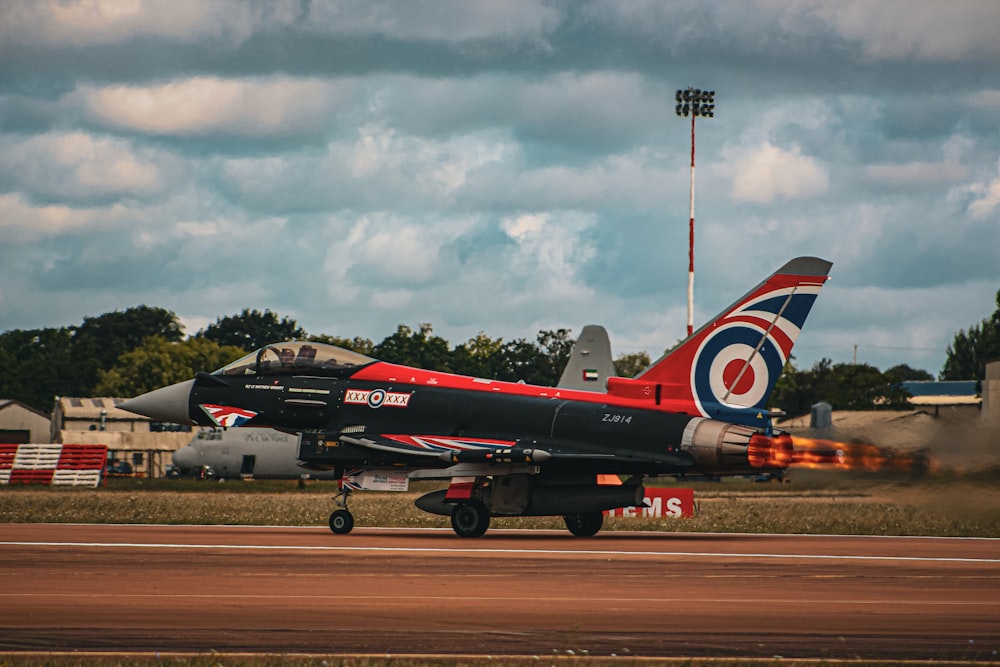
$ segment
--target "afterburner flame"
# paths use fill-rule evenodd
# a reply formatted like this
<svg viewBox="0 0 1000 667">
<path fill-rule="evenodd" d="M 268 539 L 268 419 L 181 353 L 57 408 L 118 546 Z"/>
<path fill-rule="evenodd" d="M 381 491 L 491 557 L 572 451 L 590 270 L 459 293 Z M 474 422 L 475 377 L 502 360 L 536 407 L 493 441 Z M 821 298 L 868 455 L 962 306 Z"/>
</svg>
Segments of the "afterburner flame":
<svg viewBox="0 0 1000 667">
<path fill-rule="evenodd" d="M 887 471 L 900 471 L 909 472 L 926 470 L 929 465 L 927 457 L 923 452 L 904 452 L 861 442 L 846 443 L 830 440 L 791 436 L 793 450 L 790 467 L 797 468 L 826 469 L 836 469 L 874 472 Z"/>
<path fill-rule="evenodd" d="M 792 440 L 788 433 L 780 433 L 775 436 L 768 436 L 758 432 L 752 436 L 748 444 L 747 454 L 750 465 L 756 468 L 785 468 L 793 462 L 794 449 Z"/>
</svg>

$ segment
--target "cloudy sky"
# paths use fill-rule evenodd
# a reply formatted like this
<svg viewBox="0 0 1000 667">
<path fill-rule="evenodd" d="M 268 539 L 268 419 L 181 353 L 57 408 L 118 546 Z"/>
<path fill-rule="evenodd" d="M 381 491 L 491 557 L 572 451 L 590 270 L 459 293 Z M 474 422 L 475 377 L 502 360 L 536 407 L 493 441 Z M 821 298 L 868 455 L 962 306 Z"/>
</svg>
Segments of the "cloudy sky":
<svg viewBox="0 0 1000 667">
<path fill-rule="evenodd" d="M 716 117 L 697 122 L 695 323 L 701 324 L 791 257 L 816 254 L 834 262 L 833 273 L 795 350 L 803 369 L 821 357 L 869 362 L 883 369 L 901 362 L 938 373 L 953 334 L 993 313 L 1000 275 L 1000 3 L 989 0 L 801 0 L 573 2 L 556 0 L 279 1 L 86 1 L 4 0 L 0 5 L 0 331 L 77 324 L 84 318 L 145 303 L 176 311 L 190 332 L 244 308 L 270 308 L 313 332 L 381 340 L 400 324 L 429 323 L 454 345 L 477 335 L 532 339 L 539 329 L 605 324 L 616 354 L 646 350 L 654 357 L 685 334 L 690 125 L 674 113 L 674 90 L 690 86 L 716 90 Z"/>
</svg>

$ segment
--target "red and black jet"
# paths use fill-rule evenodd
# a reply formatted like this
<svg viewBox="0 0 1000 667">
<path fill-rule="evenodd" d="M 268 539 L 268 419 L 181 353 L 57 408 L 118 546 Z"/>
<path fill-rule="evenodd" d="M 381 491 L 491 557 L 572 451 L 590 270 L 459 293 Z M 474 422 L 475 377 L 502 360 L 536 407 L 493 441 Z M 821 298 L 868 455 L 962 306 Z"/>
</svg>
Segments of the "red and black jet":
<svg viewBox="0 0 1000 667">
<path fill-rule="evenodd" d="M 613 377 L 607 381 L 607 394 L 497 381 L 389 364 L 345 349 L 314 342 L 291 341 L 266 346 L 218 370 L 129 399 L 119 407 L 158 420 L 204 426 L 270 427 L 300 435 L 299 459 L 312 467 L 335 470 L 343 489 L 329 523 L 334 533 L 349 533 L 355 522 L 346 504 L 352 487 L 344 479 L 361 471 L 404 470 L 416 477 L 451 479 L 450 486 L 417 499 L 420 509 L 450 516 L 456 534 L 470 538 L 485 534 L 492 516 L 562 515 L 572 534 L 591 537 L 601 529 L 604 510 L 643 504 L 645 476 L 741 475 L 783 470 L 792 460 L 791 437 L 773 430 L 767 400 L 832 265 L 819 257 L 794 258 L 634 379 Z M 598 475 L 630 475 L 623 485 L 599 485 Z"/>
</svg>

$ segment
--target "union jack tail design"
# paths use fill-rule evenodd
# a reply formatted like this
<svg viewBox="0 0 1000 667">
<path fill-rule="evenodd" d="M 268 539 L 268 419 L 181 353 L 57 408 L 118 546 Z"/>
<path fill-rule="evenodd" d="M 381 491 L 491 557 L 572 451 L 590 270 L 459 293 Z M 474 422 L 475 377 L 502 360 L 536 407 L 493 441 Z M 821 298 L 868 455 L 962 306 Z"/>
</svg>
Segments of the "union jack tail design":
<svg viewBox="0 0 1000 667">
<path fill-rule="evenodd" d="M 694 412 L 705 416 L 715 416 L 721 408 L 752 413 L 760 416 L 815 300 L 829 273 L 832 263 L 815 257 L 800 257 L 789 262 L 634 379 L 646 386 L 659 386 L 660 398 L 693 402 Z"/>
<path fill-rule="evenodd" d="M 238 427 L 245 424 L 256 416 L 256 412 L 229 406 L 225 406 L 209 404 L 200 404 L 201 408 L 213 422 L 216 425 L 222 427 Z"/>
</svg>

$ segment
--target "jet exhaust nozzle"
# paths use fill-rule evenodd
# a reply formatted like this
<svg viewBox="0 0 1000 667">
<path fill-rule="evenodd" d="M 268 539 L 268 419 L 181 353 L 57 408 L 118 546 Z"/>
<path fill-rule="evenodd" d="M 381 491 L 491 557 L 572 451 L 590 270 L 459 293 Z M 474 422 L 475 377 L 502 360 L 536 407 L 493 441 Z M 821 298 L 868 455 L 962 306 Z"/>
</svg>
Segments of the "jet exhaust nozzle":
<svg viewBox="0 0 1000 667">
<path fill-rule="evenodd" d="M 768 435 L 749 427 L 706 418 L 695 418 L 690 421 L 683 434 L 681 448 L 693 456 L 699 471 L 705 474 L 742 471 L 752 472 L 761 468 L 786 468 L 792 461 L 792 441 L 788 433 Z"/>
</svg>

